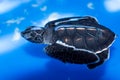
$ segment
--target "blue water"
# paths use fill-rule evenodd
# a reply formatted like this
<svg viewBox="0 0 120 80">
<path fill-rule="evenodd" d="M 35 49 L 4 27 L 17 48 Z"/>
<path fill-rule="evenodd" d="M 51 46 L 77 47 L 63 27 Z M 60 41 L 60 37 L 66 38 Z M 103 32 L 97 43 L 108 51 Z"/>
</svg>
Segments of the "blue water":
<svg viewBox="0 0 120 80">
<path fill-rule="evenodd" d="M 87 0 L 35 0 L 1 0 L 0 3 L 0 80 L 120 80 L 120 5 L 119 7 L 120 1 L 118 0 Z M 22 38 L 19 34 L 22 31 L 28 27 L 28 26 L 33 25 L 44 27 L 43 25 L 48 21 L 64 17 L 75 16 L 83 16 L 85 15 L 90 15 L 95 17 L 98 19 L 99 23 L 107 27 L 113 31 L 117 36 L 117 37 L 113 45 L 111 46 L 110 51 L 110 59 L 103 64 L 94 69 L 90 70 L 84 65 L 69 64 L 65 64 L 57 60 L 50 57 L 45 54 L 44 47 L 48 45 L 41 44 L 37 44 L 31 43 Z"/>
</svg>

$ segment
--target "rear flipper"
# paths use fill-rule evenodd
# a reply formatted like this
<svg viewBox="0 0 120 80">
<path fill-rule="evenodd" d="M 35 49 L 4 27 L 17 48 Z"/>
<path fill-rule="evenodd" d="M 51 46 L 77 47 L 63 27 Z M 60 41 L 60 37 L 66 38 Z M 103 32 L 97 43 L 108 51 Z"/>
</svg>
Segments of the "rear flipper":
<svg viewBox="0 0 120 80">
<path fill-rule="evenodd" d="M 79 64 L 85 64 L 92 63 L 98 61 L 98 57 L 95 55 L 94 54 L 82 51 L 75 50 L 72 48 L 66 47 L 59 44 L 53 44 L 51 45 L 50 45 L 45 48 L 47 55 L 48 55 L 61 61 L 66 63 L 66 62 L 70 63 Z"/>
<path fill-rule="evenodd" d="M 95 63 L 88 64 L 87 67 L 90 69 L 92 69 L 102 64 L 103 64 L 104 61 L 109 58 L 109 49 L 106 50 L 102 52 L 97 54 L 97 55 L 99 58 L 99 62 Z"/>
</svg>

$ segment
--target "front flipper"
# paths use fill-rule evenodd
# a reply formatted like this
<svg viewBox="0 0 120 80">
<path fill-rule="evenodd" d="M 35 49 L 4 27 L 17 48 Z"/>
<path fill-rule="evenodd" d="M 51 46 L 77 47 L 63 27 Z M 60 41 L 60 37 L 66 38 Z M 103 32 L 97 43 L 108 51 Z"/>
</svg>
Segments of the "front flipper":
<svg viewBox="0 0 120 80">
<path fill-rule="evenodd" d="M 98 61 L 98 57 L 95 55 L 91 53 L 86 52 L 77 50 L 75 50 L 72 48 L 66 47 L 59 44 L 54 44 L 50 45 L 45 48 L 47 55 L 48 55 L 59 60 L 63 62 L 73 63 L 78 64 L 86 64 Z"/>
<path fill-rule="evenodd" d="M 97 54 L 97 55 L 99 58 L 99 62 L 97 63 L 91 64 L 89 64 L 86 66 L 90 69 L 92 69 L 102 64 L 103 64 L 104 61 L 109 58 L 109 49 L 106 50 L 102 52 Z"/>
</svg>

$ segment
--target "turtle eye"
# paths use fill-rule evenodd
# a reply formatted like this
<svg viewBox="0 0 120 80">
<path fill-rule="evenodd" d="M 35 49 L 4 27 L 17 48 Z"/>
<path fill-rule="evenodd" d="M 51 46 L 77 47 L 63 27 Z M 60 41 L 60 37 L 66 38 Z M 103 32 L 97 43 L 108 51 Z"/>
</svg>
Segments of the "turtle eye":
<svg viewBox="0 0 120 80">
<path fill-rule="evenodd" d="M 43 35 L 44 31 L 45 30 L 36 30 L 36 33 L 40 35 Z"/>
<path fill-rule="evenodd" d="M 44 28 L 42 27 L 33 27 L 32 26 L 31 31 L 33 31 L 38 35 L 42 36 L 44 32 Z"/>
</svg>

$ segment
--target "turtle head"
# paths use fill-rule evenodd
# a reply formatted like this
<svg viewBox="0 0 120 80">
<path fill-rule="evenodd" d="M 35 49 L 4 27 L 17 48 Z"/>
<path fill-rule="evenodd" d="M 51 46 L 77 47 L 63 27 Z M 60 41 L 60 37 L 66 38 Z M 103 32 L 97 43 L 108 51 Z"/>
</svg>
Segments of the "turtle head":
<svg viewBox="0 0 120 80">
<path fill-rule="evenodd" d="M 31 42 L 38 43 L 43 43 L 43 37 L 44 31 L 45 31 L 43 27 L 29 26 L 31 27 L 29 27 L 25 30 L 22 32 L 21 31 L 21 36 L 27 40 Z"/>
</svg>

